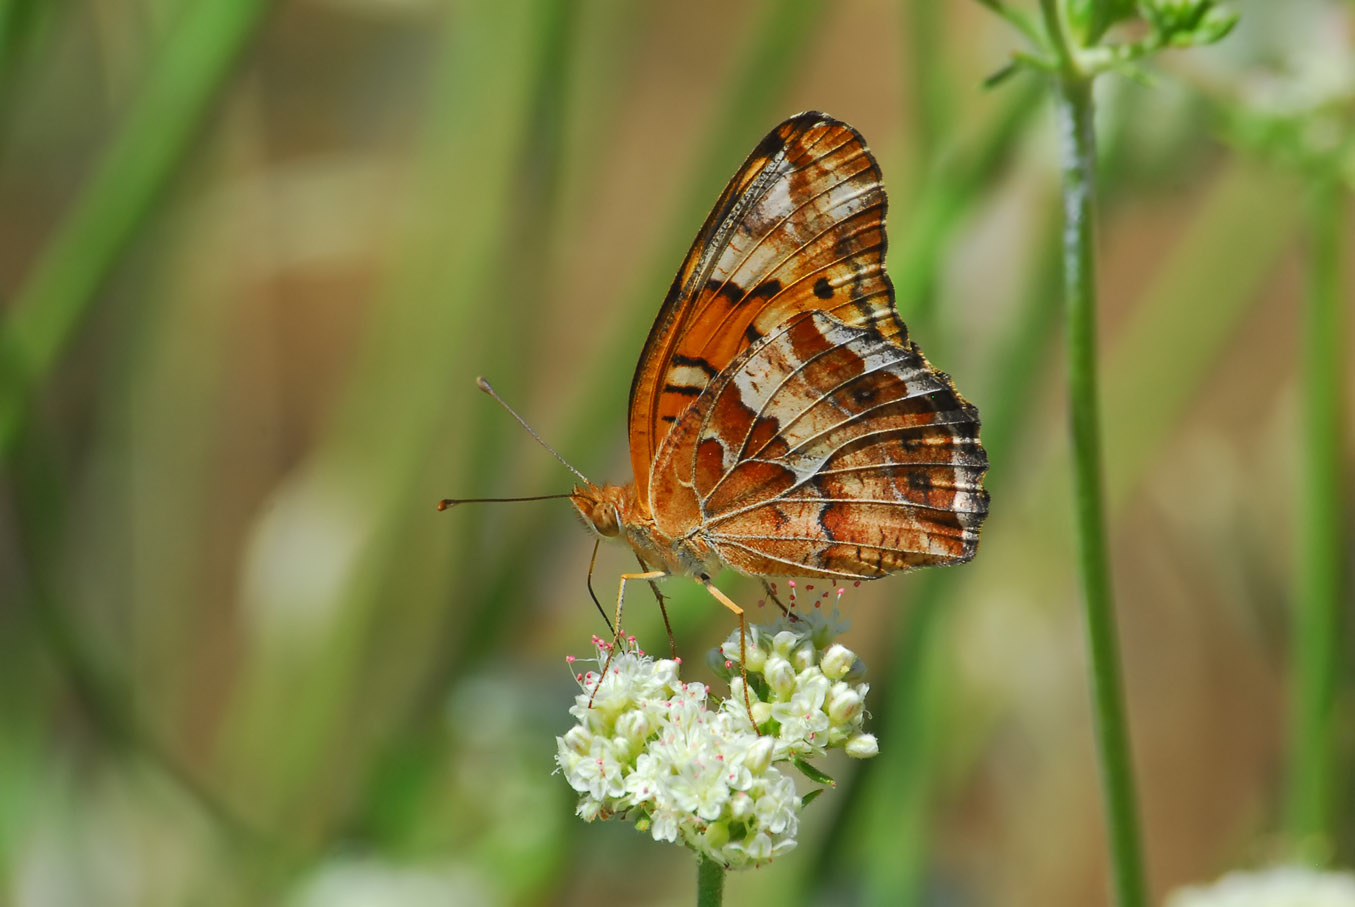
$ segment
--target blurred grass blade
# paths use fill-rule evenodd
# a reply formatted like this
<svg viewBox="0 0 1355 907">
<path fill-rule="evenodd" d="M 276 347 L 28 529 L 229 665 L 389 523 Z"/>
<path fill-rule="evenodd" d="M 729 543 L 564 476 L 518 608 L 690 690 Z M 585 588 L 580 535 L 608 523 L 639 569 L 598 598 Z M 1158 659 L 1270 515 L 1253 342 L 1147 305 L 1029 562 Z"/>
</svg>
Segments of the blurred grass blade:
<svg viewBox="0 0 1355 907">
<path fill-rule="evenodd" d="M 269 5 L 266 0 L 197 0 L 184 4 L 176 25 L 169 30 L 146 74 L 136 101 L 71 210 L 44 249 L 12 303 L 0 335 L 0 458 L 10 455 L 33 392 L 45 381 L 93 302 L 101 284 L 154 208 L 161 193 L 170 181 L 243 46 L 247 44 Z"/>
<path fill-rule="evenodd" d="M 1342 293 L 1343 210 L 1349 199 L 1336 179 L 1317 179 L 1311 187 L 1308 300 L 1305 305 L 1301 362 L 1303 422 L 1297 544 L 1297 586 L 1293 608 L 1290 764 L 1287 815 L 1290 848 L 1302 859 L 1326 862 L 1335 849 L 1335 810 L 1342 794 L 1336 774 L 1336 699 L 1340 670 L 1341 614 L 1344 550 L 1343 515 L 1346 498 L 1342 480 L 1345 298 Z"/>
</svg>

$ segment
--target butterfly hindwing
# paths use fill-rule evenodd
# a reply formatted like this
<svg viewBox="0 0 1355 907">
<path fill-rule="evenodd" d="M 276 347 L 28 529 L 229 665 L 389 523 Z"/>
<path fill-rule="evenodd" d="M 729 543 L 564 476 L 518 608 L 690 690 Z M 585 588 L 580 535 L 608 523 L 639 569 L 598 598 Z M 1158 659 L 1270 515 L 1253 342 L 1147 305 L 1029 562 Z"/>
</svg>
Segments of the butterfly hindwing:
<svg viewBox="0 0 1355 907">
<path fill-rule="evenodd" d="M 789 119 L 770 133 L 756 148 L 725 189 L 679 271 L 645 345 L 631 388 L 629 429 L 631 456 L 639 501 L 649 503 L 649 470 L 673 427 L 702 392 L 745 350 L 792 317 L 811 311 L 831 312 L 844 324 L 871 327 L 884 339 L 907 348 L 906 329 L 893 308 L 892 288 L 884 271 L 886 201 L 878 166 L 856 130 L 822 113 L 810 112 Z"/>
<path fill-rule="evenodd" d="M 978 441 L 978 414 L 914 347 L 898 345 L 870 327 L 854 327 L 827 313 L 813 312 L 788 321 L 751 348 L 711 385 L 684 418 L 655 463 L 655 497 L 666 502 L 655 515 L 658 528 L 674 537 L 694 532 L 727 563 L 746 573 L 870 577 L 910 567 L 967 561 L 976 550 L 979 527 L 987 511 L 987 495 L 980 484 L 988 461 Z M 686 506 L 669 506 L 680 497 Z"/>
</svg>

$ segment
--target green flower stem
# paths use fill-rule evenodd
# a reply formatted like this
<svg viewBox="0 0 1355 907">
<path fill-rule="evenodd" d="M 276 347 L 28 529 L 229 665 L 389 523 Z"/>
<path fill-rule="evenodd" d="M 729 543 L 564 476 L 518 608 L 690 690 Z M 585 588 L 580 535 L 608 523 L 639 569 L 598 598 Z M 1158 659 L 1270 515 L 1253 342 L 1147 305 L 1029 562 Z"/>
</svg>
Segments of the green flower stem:
<svg viewBox="0 0 1355 907">
<path fill-rule="evenodd" d="M 1286 811 L 1291 844 L 1303 857 L 1319 859 L 1330 853 L 1334 804 L 1338 802 L 1334 785 L 1334 708 L 1338 676 L 1342 566 L 1341 410 L 1343 313 L 1340 282 L 1343 192 L 1335 179 L 1316 180 L 1311 205 L 1310 285 L 1304 326 L 1302 363 L 1304 420 L 1297 591 L 1295 606 L 1292 661 L 1294 667 L 1291 742 L 1292 764 Z"/>
<path fill-rule="evenodd" d="M 726 871 L 724 865 L 702 855 L 699 859 L 698 876 L 698 894 L 697 901 L 698 907 L 718 907 L 722 904 Z"/>
<path fill-rule="evenodd" d="M 1076 531 L 1079 542 L 1087 632 L 1090 651 L 1096 732 L 1101 765 L 1115 899 L 1119 907 L 1142 907 L 1146 900 L 1130 748 L 1117 643 L 1105 525 L 1097 377 L 1094 233 L 1095 203 L 1095 144 L 1091 77 L 1080 71 L 1069 48 L 1054 0 L 1040 0 L 1046 25 L 1061 65 L 1055 77 L 1066 217 L 1063 250 L 1067 326 L 1066 330 Z"/>
</svg>

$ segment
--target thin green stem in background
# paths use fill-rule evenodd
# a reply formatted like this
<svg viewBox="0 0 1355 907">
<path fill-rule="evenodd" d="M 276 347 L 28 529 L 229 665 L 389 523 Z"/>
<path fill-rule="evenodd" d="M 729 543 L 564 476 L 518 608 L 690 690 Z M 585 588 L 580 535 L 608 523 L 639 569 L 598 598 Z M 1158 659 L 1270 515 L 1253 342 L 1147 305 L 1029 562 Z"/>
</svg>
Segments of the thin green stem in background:
<svg viewBox="0 0 1355 907">
<path fill-rule="evenodd" d="M 701 856 L 699 860 L 698 877 L 698 894 L 697 901 L 698 907 L 719 907 L 723 902 L 723 894 L 726 871 L 724 866 L 717 861 Z"/>
<path fill-rule="evenodd" d="M 1122 907 L 1140 907 L 1147 903 L 1127 720 L 1122 687 L 1105 522 L 1096 344 L 1095 203 L 1095 145 L 1092 79 L 1077 69 L 1054 0 L 1041 0 L 1041 7 L 1061 65 L 1055 81 L 1065 209 L 1064 270 L 1068 382 L 1076 528 L 1083 585 L 1086 628 L 1090 653 L 1095 721 L 1116 903 Z"/>
<path fill-rule="evenodd" d="M 1302 357 L 1303 451 L 1301 461 L 1298 573 L 1292 641 L 1292 682 L 1291 770 L 1286 811 L 1290 844 L 1301 857 L 1325 862 L 1332 853 L 1334 810 L 1337 801 L 1334 725 L 1341 623 L 1340 614 L 1342 575 L 1342 342 L 1344 335 L 1341 274 L 1342 209 L 1347 197 L 1335 180 L 1321 179 L 1313 186 L 1309 288 L 1304 323 Z"/>
<path fill-rule="evenodd" d="M 153 210 L 155 202 L 174 174 L 212 103 L 270 4 L 265 0 L 205 0 L 184 5 L 180 19 L 161 44 L 156 60 L 149 66 L 140 93 L 122 126 L 71 210 L 44 249 L 10 307 L 8 318 L 0 329 L 0 457 L 10 454 L 32 392 L 43 383 L 90 307 L 102 282 Z"/>
</svg>

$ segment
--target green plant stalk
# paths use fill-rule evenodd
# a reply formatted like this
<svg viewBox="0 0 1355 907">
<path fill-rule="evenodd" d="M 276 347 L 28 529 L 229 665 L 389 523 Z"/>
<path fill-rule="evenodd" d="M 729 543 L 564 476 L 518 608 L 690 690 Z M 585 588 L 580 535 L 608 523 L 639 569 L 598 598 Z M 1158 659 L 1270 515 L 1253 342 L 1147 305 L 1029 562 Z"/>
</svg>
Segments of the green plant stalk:
<svg viewBox="0 0 1355 907">
<path fill-rule="evenodd" d="M 905 40 L 909 47 L 910 75 L 908 90 L 915 135 L 910 137 L 919 153 L 916 185 L 924 183 L 934 162 L 952 112 L 948 92 L 949 86 L 943 58 L 943 6 L 926 0 L 905 0 L 904 9 Z"/>
<path fill-rule="evenodd" d="M 1292 687 L 1291 765 L 1286 820 L 1291 845 L 1301 858 L 1324 860 L 1332 853 L 1336 801 L 1334 721 L 1338 671 L 1342 569 L 1342 337 L 1341 268 L 1342 210 L 1346 197 L 1336 179 L 1317 179 L 1311 202 L 1311 232 L 1310 277 L 1303 336 L 1303 445 L 1299 531 L 1299 570 L 1292 639 L 1293 682 Z"/>
<path fill-rule="evenodd" d="M 265 0 L 217 0 L 188 4 L 147 71 L 141 92 L 116 136 L 71 211 L 44 250 L 14 300 L 0 334 L 0 458 L 10 455 L 33 390 L 47 377 L 93 301 L 98 288 L 154 208 L 155 201 L 171 179 L 237 57 L 271 4 Z"/>
<path fill-rule="evenodd" d="M 722 863 L 700 855 L 698 869 L 698 894 L 697 901 L 698 907 L 719 907 L 722 903 L 726 870 Z"/>
<path fill-rule="evenodd" d="M 1140 907 L 1147 903 L 1129 738 L 1119 659 L 1105 523 L 1097 375 L 1094 226 L 1096 151 L 1091 77 L 1079 71 L 1065 35 L 1054 0 L 1041 0 L 1041 8 L 1061 66 L 1055 77 L 1057 115 L 1062 159 L 1065 223 L 1063 248 L 1068 381 L 1076 531 L 1083 584 L 1085 617 L 1091 663 L 1094 719 L 1100 761 L 1115 902 L 1121 907 Z"/>
</svg>

